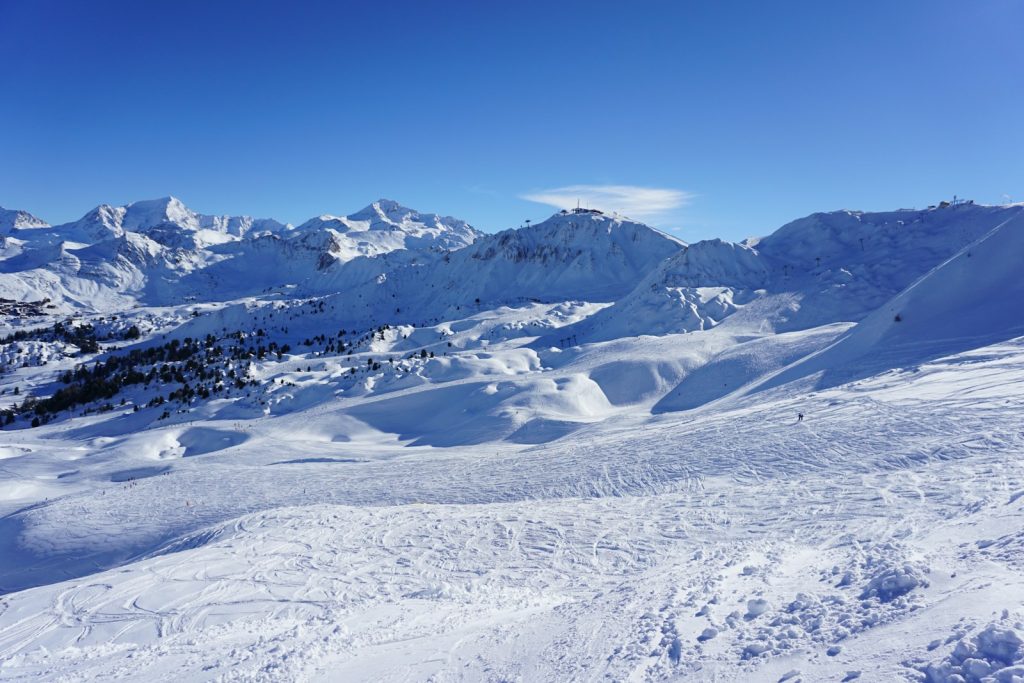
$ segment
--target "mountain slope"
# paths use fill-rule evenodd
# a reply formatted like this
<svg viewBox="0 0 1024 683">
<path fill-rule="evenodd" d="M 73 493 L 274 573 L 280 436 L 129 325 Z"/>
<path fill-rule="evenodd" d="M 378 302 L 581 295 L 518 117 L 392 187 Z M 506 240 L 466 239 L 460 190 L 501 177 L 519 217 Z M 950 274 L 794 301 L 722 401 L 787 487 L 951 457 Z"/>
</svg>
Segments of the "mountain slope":
<svg viewBox="0 0 1024 683">
<path fill-rule="evenodd" d="M 578 324 L 574 332 L 578 338 L 593 341 L 649 333 L 660 334 L 708 329 L 724 322 L 756 331 L 791 331 L 837 322 L 857 322 L 923 274 L 1009 218 L 1024 213 L 1024 205 L 986 206 L 966 204 L 938 209 L 869 213 L 845 211 L 812 215 L 785 225 L 769 237 L 740 244 L 711 240 L 695 243 L 659 266 L 615 305 Z"/>
<path fill-rule="evenodd" d="M 1024 252 L 1024 215 L 1016 214 L 933 269 L 868 316 L 833 344 L 773 376 L 757 389 L 762 390 L 807 377 L 816 377 L 815 387 L 829 387 L 890 368 L 916 364 L 936 356 L 955 353 L 1024 335 L 1024 278 L 1020 277 L 1021 256 Z"/>
</svg>

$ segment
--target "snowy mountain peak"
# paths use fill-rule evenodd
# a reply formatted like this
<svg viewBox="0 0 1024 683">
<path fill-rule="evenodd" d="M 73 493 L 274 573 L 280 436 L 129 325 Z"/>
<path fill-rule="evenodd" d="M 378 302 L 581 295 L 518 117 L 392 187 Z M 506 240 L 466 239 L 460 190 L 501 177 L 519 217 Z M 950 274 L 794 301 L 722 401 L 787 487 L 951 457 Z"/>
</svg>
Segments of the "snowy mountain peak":
<svg viewBox="0 0 1024 683">
<path fill-rule="evenodd" d="M 123 225 L 124 229 L 136 232 L 169 223 L 185 228 L 196 230 L 200 228 L 199 214 L 191 210 L 180 200 L 172 196 L 168 196 L 156 199 L 137 201 L 127 205 Z"/>
<path fill-rule="evenodd" d="M 381 198 L 349 217 L 355 220 L 365 220 L 378 221 L 397 225 L 403 222 L 404 218 L 408 217 L 414 220 L 420 216 L 419 211 L 403 206 L 396 201 L 385 198 Z"/>
<path fill-rule="evenodd" d="M 90 211 L 77 221 L 56 226 L 54 230 L 62 239 L 70 241 L 89 244 L 113 238 L 119 237 L 124 234 L 123 223 L 126 211 L 125 207 L 115 207 L 108 204 L 101 204 Z"/>
<path fill-rule="evenodd" d="M 50 225 L 41 219 L 23 210 L 11 210 L 0 207 L 0 234 L 8 234 L 13 230 L 17 230 L 41 228 L 46 228 Z"/>
<path fill-rule="evenodd" d="M 848 210 L 815 213 L 784 225 L 769 236 L 750 243 L 761 251 L 783 260 L 813 261 L 821 264 L 849 258 L 850 252 L 860 252 L 868 256 L 889 249 L 922 248 L 936 248 L 949 255 L 952 243 L 963 246 L 965 240 L 971 241 L 980 237 L 984 226 L 1004 215 L 1008 216 L 1022 209 L 1019 205 L 991 206 L 965 203 L 948 206 L 878 212 L 867 212 Z"/>
<path fill-rule="evenodd" d="M 302 233 L 321 231 L 331 231 L 335 246 L 331 250 L 340 260 L 347 260 L 360 256 L 373 256 L 402 249 L 420 251 L 450 251 L 466 247 L 480 237 L 481 233 L 464 221 L 450 217 L 421 213 L 388 199 L 381 199 L 348 216 L 322 215 L 301 224 L 295 231 Z"/>
<path fill-rule="evenodd" d="M 467 228 L 472 229 L 466 222 L 452 217 L 429 213 L 422 213 L 416 210 L 402 205 L 396 201 L 383 198 L 346 217 L 350 223 L 367 223 L 366 230 L 389 230 L 400 229 L 407 232 L 415 233 L 425 228 L 444 231 L 465 232 Z"/>
<path fill-rule="evenodd" d="M 669 254 L 685 246 L 685 242 L 652 227 L 617 214 L 606 214 L 592 211 L 575 213 L 562 211 L 541 222 L 523 228 L 507 230 L 497 234 L 500 242 L 507 244 L 530 245 L 539 244 L 582 247 L 590 244 L 596 239 L 610 239 L 611 244 L 621 248 L 627 242 L 647 242 L 670 245 Z"/>
</svg>

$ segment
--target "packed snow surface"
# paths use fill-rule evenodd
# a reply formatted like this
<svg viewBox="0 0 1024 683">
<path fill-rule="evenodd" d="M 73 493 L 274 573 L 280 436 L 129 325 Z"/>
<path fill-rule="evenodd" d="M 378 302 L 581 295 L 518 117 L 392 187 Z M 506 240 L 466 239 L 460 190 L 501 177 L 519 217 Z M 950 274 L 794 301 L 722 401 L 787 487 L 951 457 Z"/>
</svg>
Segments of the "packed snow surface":
<svg viewBox="0 0 1024 683">
<path fill-rule="evenodd" d="M 894 681 L 996 683 L 1024 680 L 1024 386 L 1024 207 L 959 205 L 920 211 L 815 214 L 743 245 L 713 240 L 689 245 L 621 216 L 565 213 L 527 228 L 485 236 L 454 218 L 416 212 L 384 199 L 348 217 L 322 216 L 300 226 L 202 215 L 171 198 L 98 209 L 71 226 L 15 225 L 3 233 L 0 296 L 26 308 L 2 318 L 0 410 L 18 416 L 0 432 L 0 680 L 364 681 Z M 117 385 L 99 398 L 53 409 L 55 398 L 102 378 Z"/>
</svg>

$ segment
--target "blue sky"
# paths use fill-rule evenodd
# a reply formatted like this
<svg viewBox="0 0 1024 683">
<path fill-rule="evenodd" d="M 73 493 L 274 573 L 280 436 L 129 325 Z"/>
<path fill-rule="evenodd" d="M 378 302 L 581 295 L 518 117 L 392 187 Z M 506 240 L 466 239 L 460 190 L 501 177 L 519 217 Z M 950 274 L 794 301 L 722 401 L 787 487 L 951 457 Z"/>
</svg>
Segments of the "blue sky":
<svg viewBox="0 0 1024 683">
<path fill-rule="evenodd" d="M 382 195 L 422 210 L 457 215 L 488 231 L 547 217 L 556 205 L 579 197 L 597 208 L 620 209 L 690 240 L 716 236 L 734 239 L 766 232 L 809 212 L 849 207 L 872 210 L 925 205 L 956 194 L 987 203 L 1024 199 L 1024 5 L 1019 0 L 859 2 L 387 2 L 71 2 L 0 0 L 0 89 L 0 206 L 30 210 L 53 223 L 75 219 L 100 202 L 118 203 L 173 194 L 203 213 L 248 213 L 297 223 L 319 213 L 351 213 Z"/>
</svg>

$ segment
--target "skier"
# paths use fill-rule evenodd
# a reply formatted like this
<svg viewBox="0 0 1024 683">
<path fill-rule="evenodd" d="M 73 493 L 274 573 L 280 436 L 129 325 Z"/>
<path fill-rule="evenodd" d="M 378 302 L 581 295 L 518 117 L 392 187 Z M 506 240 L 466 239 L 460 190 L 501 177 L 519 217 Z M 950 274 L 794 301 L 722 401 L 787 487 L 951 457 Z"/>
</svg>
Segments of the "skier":
<svg viewBox="0 0 1024 683">
<path fill-rule="evenodd" d="M 802 412 L 798 412 L 798 419 L 797 421 L 798 423 L 803 421 L 804 417 L 803 413 Z"/>
</svg>

